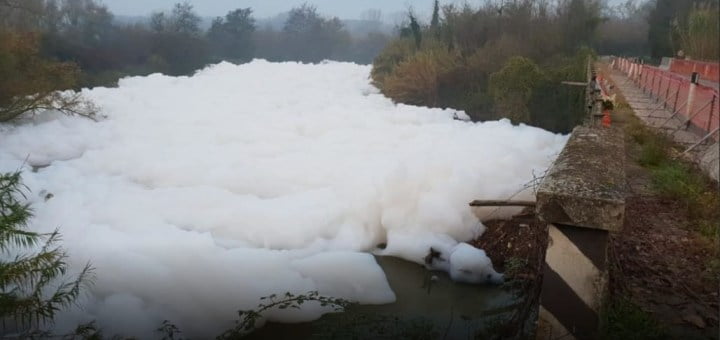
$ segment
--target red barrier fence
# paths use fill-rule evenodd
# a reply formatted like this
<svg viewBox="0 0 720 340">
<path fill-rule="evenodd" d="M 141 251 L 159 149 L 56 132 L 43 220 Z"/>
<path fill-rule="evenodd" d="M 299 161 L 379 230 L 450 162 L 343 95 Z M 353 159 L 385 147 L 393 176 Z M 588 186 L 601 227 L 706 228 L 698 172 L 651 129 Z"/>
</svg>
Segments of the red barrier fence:
<svg viewBox="0 0 720 340">
<path fill-rule="evenodd" d="M 716 82 L 720 81 L 720 63 L 715 63 L 687 60 L 675 59 L 671 59 L 670 68 L 668 69 L 672 72 L 684 75 L 690 76 L 693 72 L 697 72 L 701 77 L 703 79 Z"/>
<path fill-rule="evenodd" d="M 624 73 L 639 87 L 646 93 L 655 98 L 658 104 L 703 131 L 706 136 L 717 132 L 720 125 L 720 96 L 717 89 L 691 82 L 691 76 L 686 76 L 663 70 L 655 67 L 642 64 L 623 58 L 617 58 L 612 61 L 612 66 Z"/>
</svg>

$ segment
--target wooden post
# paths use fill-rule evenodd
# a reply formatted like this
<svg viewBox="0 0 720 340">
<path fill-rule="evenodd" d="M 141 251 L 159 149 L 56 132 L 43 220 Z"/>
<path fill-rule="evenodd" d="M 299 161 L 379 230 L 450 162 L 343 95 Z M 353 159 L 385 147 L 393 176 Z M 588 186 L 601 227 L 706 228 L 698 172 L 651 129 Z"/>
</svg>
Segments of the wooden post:
<svg viewBox="0 0 720 340">
<path fill-rule="evenodd" d="M 536 203 L 533 201 L 510 201 L 488 200 L 475 200 L 468 205 L 475 207 L 486 207 L 490 206 L 503 207 L 514 206 L 531 207 L 535 207 Z"/>
</svg>

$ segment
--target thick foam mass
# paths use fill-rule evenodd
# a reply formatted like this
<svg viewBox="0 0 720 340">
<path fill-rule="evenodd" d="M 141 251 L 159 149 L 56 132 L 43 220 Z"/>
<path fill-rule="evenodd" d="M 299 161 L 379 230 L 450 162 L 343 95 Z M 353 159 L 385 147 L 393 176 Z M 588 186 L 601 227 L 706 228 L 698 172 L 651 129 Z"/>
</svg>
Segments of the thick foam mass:
<svg viewBox="0 0 720 340">
<path fill-rule="evenodd" d="M 31 191 L 36 215 L 31 228 L 45 232 L 60 227 L 75 270 L 91 260 L 96 269 L 97 280 L 82 308 L 62 316 L 61 326 L 94 319 L 109 333 L 148 335 L 166 319 L 175 322 L 188 334 L 218 331 L 231 326 L 237 310 L 256 307 L 259 297 L 275 293 L 312 291 L 365 303 L 393 302 L 395 296 L 370 252 L 378 243 L 388 243 L 385 252 L 421 263 L 430 246 L 441 244 L 449 247 L 482 234 L 484 227 L 466 204 L 473 199 L 508 198 L 552 162 L 567 138 L 536 128 L 512 125 L 507 120 L 477 124 L 453 120 L 454 111 L 393 104 L 368 83 L 370 67 L 344 63 L 313 65 L 256 61 L 240 66 L 224 63 L 209 67 L 190 77 L 149 76 L 121 79 L 118 88 L 99 88 L 83 92 L 100 106 L 107 117 L 99 122 L 47 113 L 21 125 L 0 127 L 0 172 L 25 168 L 24 178 Z M 315 319 L 327 309 L 310 305 L 301 311 L 276 311 L 269 319 L 292 321 Z M 38 194 L 44 189 L 55 196 L 46 202 Z M 50 165 L 32 173 L 31 166 Z"/>
</svg>

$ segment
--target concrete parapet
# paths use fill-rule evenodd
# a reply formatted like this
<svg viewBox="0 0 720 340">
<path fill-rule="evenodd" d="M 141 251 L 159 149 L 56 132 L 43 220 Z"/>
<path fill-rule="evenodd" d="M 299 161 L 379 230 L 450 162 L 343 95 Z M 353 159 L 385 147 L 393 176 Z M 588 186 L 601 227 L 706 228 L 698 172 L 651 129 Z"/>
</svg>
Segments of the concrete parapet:
<svg viewBox="0 0 720 340">
<path fill-rule="evenodd" d="M 617 231 L 621 229 L 624 220 L 625 200 L 624 196 L 625 180 L 625 165 L 624 136 L 620 129 L 602 128 L 576 127 L 566 146 L 546 176 L 537 193 L 537 210 L 540 218 L 550 223 L 611 231 Z"/>
<path fill-rule="evenodd" d="M 624 135 L 621 129 L 594 127 L 578 127 L 573 132 L 566 146 L 546 176 L 538 191 L 536 209 L 539 217 L 549 223 L 549 244 L 546 253 L 537 339 L 598 339 L 599 333 L 600 315 L 605 298 L 608 278 L 607 263 L 607 249 L 610 232 L 620 231 L 624 222 L 625 200 L 625 156 Z"/>
</svg>

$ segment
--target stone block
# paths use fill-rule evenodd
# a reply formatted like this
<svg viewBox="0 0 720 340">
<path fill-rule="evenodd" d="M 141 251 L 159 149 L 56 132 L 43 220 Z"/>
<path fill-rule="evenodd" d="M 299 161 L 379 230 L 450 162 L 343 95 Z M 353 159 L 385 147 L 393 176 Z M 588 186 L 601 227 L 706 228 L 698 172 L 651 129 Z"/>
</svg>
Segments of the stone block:
<svg viewBox="0 0 720 340">
<path fill-rule="evenodd" d="M 618 128 L 594 128 L 581 126 L 574 129 L 565 148 L 549 171 L 538 189 L 536 210 L 541 219 L 550 223 L 611 231 L 617 231 L 622 228 L 625 210 L 625 156 L 624 133 Z"/>
</svg>

